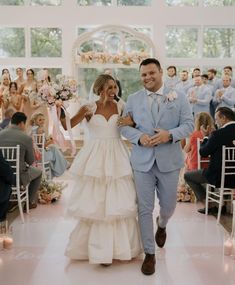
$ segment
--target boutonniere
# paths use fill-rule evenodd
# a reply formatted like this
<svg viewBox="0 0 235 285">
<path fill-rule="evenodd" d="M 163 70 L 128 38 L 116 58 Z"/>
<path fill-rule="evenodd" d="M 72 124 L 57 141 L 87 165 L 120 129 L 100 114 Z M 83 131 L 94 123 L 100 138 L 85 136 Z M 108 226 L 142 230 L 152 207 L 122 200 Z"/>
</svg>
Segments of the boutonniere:
<svg viewBox="0 0 235 285">
<path fill-rule="evenodd" d="M 166 101 L 166 103 L 171 102 L 173 102 L 178 96 L 176 92 L 174 91 L 172 91 L 166 95 L 165 103 Z"/>
</svg>

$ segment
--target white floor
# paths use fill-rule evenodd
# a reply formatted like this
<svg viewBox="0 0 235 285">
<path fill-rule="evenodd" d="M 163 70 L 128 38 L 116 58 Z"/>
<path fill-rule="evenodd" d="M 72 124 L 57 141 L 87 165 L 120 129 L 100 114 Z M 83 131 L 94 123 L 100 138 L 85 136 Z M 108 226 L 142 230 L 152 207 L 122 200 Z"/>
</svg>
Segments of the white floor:
<svg viewBox="0 0 235 285">
<path fill-rule="evenodd" d="M 176 211 L 167 228 L 168 238 L 164 249 L 156 249 L 157 256 L 156 273 L 151 276 L 144 276 L 141 272 L 142 257 L 130 262 L 115 262 L 112 266 L 105 268 L 99 265 L 91 265 L 84 261 L 70 261 L 63 253 L 70 233 L 76 222 L 65 217 L 65 208 L 72 185 L 69 181 L 69 176 L 65 174 L 64 179 L 69 185 L 64 191 L 60 201 L 51 205 L 40 205 L 26 216 L 26 223 L 22 224 L 19 217 L 13 222 L 14 247 L 10 250 L 0 251 L 0 285 L 7 285 L 74 285 L 112 285 L 119 284 L 124 285 L 128 284 L 139 285 L 212 285 L 235 285 L 235 259 L 223 255 L 223 243 L 226 233 L 221 226 L 217 226 L 215 218 L 211 216 L 207 217 L 196 212 L 198 205 L 189 203 L 181 203 L 177 205 Z"/>
</svg>

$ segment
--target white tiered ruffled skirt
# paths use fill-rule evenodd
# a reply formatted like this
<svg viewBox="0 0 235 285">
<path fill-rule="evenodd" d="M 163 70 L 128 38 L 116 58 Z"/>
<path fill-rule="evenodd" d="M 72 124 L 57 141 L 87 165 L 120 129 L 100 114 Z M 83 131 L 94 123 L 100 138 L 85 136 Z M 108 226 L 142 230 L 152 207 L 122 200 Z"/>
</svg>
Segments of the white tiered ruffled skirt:
<svg viewBox="0 0 235 285">
<path fill-rule="evenodd" d="M 112 263 L 112 259 L 125 260 L 129 260 L 139 255 L 142 251 L 138 223 L 136 219 L 137 214 L 136 195 L 131 167 L 129 161 L 129 154 L 123 142 L 120 139 L 114 138 L 112 139 L 95 139 L 86 144 L 75 159 L 70 169 L 76 180 L 69 204 L 68 213 L 78 219 L 78 223 L 70 236 L 70 240 L 65 254 L 72 259 L 89 260 L 90 263 Z"/>
</svg>

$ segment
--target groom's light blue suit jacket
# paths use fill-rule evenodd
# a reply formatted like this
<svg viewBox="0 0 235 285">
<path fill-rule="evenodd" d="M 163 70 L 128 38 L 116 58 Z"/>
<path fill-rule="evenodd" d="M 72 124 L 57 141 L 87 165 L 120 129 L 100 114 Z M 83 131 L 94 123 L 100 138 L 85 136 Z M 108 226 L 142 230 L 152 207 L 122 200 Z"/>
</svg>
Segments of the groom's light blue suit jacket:
<svg viewBox="0 0 235 285">
<path fill-rule="evenodd" d="M 129 127 L 121 127 L 121 134 L 131 142 L 132 144 L 131 158 L 130 158 L 133 169 L 139 171 L 148 172 L 152 167 L 155 160 L 160 171 L 163 172 L 168 172 L 180 169 L 183 165 L 183 157 L 180 142 L 180 140 L 189 136 L 193 130 L 194 126 L 190 105 L 184 93 L 174 90 L 177 94 L 177 98 L 170 102 L 166 98 L 167 94 L 172 90 L 164 88 L 163 95 L 166 99 L 161 104 L 156 123 L 155 123 L 151 113 L 148 96 L 145 89 L 141 90 L 136 93 L 129 96 L 127 102 L 124 112 L 124 116 L 128 113 L 130 113 L 133 119 L 136 124 L 135 128 Z M 154 128 L 159 128 L 167 130 L 173 135 L 173 141 L 171 144 L 170 142 L 156 146 L 151 148 L 140 146 L 138 142 L 142 134 L 154 135 Z"/>
</svg>

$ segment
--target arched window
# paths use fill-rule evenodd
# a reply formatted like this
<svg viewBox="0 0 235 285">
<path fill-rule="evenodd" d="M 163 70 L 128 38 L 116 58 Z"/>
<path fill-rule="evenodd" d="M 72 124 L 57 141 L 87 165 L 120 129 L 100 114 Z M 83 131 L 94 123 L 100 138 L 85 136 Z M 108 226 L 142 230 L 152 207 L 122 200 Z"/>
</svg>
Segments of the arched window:
<svg viewBox="0 0 235 285">
<path fill-rule="evenodd" d="M 129 94 L 135 92 L 140 86 L 139 82 L 138 69 L 140 62 L 144 59 L 155 55 L 155 47 L 152 41 L 148 36 L 129 27 L 110 25 L 105 26 L 100 26 L 92 31 L 81 34 L 75 42 L 73 48 L 73 67 L 75 76 L 78 78 L 79 82 L 83 82 L 83 90 L 81 90 L 82 95 L 87 95 L 92 84 L 96 76 L 108 68 L 113 70 L 113 76 L 118 78 L 121 82 L 123 93 L 123 98 L 126 99 Z M 132 70 L 131 75 L 128 69 Z M 132 74 L 133 79 L 129 78 Z"/>
</svg>

